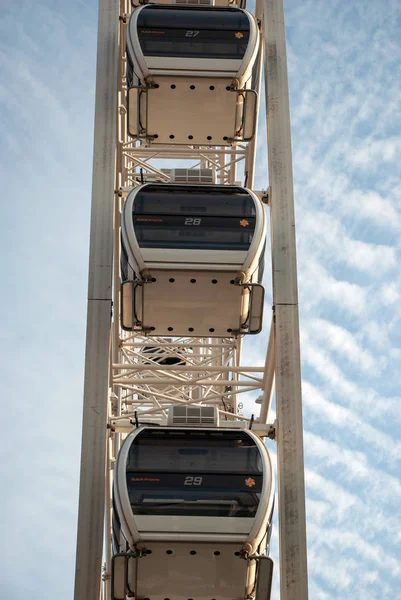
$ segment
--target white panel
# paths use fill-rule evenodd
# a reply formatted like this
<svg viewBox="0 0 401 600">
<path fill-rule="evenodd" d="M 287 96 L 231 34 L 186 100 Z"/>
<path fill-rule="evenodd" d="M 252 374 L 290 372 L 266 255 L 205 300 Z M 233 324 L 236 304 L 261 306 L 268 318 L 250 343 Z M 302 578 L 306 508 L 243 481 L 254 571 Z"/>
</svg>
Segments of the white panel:
<svg viewBox="0 0 401 600">
<path fill-rule="evenodd" d="M 241 270 L 249 251 L 218 250 L 207 250 L 185 249 L 186 250 L 173 249 L 141 248 L 141 252 L 143 259 L 146 263 L 150 263 L 155 262 L 160 263 L 164 262 L 169 263 L 181 263 L 183 268 L 190 268 L 191 264 L 218 264 L 223 270 L 229 265 Z M 173 265 L 175 269 L 180 266 Z M 151 268 L 151 264 L 146 266 Z"/>
<path fill-rule="evenodd" d="M 244 534 L 244 540 L 249 533 L 254 522 L 254 518 L 236 517 L 199 517 L 151 515 L 135 515 L 135 524 L 140 533 L 142 538 L 146 541 L 146 532 L 159 532 L 162 537 L 164 532 L 184 532 L 222 534 Z"/>
<path fill-rule="evenodd" d="M 176 57 L 156 57 L 144 56 L 146 64 L 150 71 L 155 75 L 161 71 L 176 71 L 177 76 L 183 74 L 182 71 L 197 75 L 199 71 L 208 72 L 213 76 L 213 74 L 230 77 L 230 83 L 236 75 L 243 61 L 242 59 L 238 60 L 228 59 L 216 59 L 214 58 L 204 59 L 188 57 L 184 58 Z"/>
</svg>

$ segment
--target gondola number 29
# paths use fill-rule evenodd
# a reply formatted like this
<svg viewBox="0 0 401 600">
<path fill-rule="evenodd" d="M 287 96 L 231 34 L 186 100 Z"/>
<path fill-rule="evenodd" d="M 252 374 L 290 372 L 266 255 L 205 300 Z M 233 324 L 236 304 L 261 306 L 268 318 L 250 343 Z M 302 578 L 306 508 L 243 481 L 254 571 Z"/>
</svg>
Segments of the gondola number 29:
<svg viewBox="0 0 401 600">
<path fill-rule="evenodd" d="M 189 485 L 187 486 L 193 485 L 198 486 L 202 484 L 202 480 L 203 478 L 199 476 L 195 477 L 191 476 L 186 476 L 184 481 L 184 485 Z"/>
</svg>

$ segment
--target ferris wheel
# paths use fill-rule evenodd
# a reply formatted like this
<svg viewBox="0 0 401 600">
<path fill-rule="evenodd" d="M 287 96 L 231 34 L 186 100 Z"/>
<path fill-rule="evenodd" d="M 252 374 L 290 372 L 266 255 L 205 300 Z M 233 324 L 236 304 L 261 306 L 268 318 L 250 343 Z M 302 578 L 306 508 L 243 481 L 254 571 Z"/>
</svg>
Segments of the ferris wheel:
<svg viewBox="0 0 401 600">
<path fill-rule="evenodd" d="M 248 11 L 244 0 L 184 0 L 149 2 L 122 0 L 100 0 L 87 337 L 75 600 L 270 600 L 274 565 L 269 552 L 276 489 L 272 457 L 265 443 L 266 436 L 277 441 L 280 600 L 308 600 L 307 581 L 301 392 L 295 242 L 288 93 L 282 0 L 257 0 L 254 12 Z M 262 148 L 258 140 L 258 115 L 265 92 L 268 133 L 268 166 L 264 189 L 255 189 L 255 172 Z M 264 366 L 247 364 L 242 342 L 248 336 L 257 336 L 266 354 Z M 272 260 L 272 306 L 266 307 L 263 274 Z M 242 411 L 245 397 L 257 403 L 250 411 Z M 270 416 L 273 393 L 276 400 L 276 421 Z M 272 322 L 265 316 L 273 309 Z"/>
</svg>

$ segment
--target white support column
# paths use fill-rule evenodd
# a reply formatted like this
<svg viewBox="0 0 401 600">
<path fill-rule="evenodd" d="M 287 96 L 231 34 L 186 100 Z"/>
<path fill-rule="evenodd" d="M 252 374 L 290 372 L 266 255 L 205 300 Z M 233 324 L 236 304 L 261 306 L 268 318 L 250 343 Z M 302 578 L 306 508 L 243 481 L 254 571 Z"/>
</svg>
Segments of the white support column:
<svg viewBox="0 0 401 600">
<path fill-rule="evenodd" d="M 297 281 L 291 142 L 283 0 L 263 0 L 263 21 L 265 48 L 265 64 L 269 181 L 271 192 L 272 263 L 273 273 L 273 295 L 275 327 L 275 368 L 278 433 L 277 432 L 280 568 L 280 600 L 308 600 L 306 537 L 302 410 Z"/>
<path fill-rule="evenodd" d="M 77 544 L 75 590 L 74 600 L 99 600 L 101 589 L 101 576 L 103 541 L 107 406 L 109 383 L 109 355 L 112 296 L 113 201 L 114 195 L 117 110 L 117 49 L 118 5 L 117 0 L 99 0 L 97 72 L 91 221 L 86 355 L 79 506 Z"/>
</svg>

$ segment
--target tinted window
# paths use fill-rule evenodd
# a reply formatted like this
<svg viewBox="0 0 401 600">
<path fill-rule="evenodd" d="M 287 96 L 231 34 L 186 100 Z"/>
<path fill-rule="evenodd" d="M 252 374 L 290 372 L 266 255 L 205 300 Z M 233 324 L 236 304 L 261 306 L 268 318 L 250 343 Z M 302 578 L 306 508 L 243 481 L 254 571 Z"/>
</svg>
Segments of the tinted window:
<svg viewBox="0 0 401 600">
<path fill-rule="evenodd" d="M 233 9 L 175 8 L 149 6 L 140 11 L 137 23 L 137 32 L 142 51 L 145 56 L 158 56 L 243 59 L 248 44 L 250 27 L 248 17 L 240 11 Z"/>
<path fill-rule="evenodd" d="M 195 217 L 147 216 L 134 216 L 134 227 L 138 243 L 141 248 L 195 249 L 200 250 L 220 250 L 247 251 L 251 243 L 255 226 L 255 218 L 249 219 L 218 217 Z"/>
<path fill-rule="evenodd" d="M 240 188 L 228 186 L 190 186 L 162 185 L 146 185 L 137 193 L 134 203 L 134 214 L 189 215 L 195 214 L 206 216 L 228 216 L 253 217 L 256 213 L 254 202 L 249 193 Z"/>
<path fill-rule="evenodd" d="M 215 7 L 211 8 L 197 7 L 171 7 L 151 5 L 142 9 L 138 16 L 137 23 L 137 27 L 155 28 L 161 28 L 163 27 L 170 28 L 215 30 L 219 32 L 240 30 L 249 32 L 250 28 L 248 16 L 242 11 L 234 8 L 219 8 Z"/>
<path fill-rule="evenodd" d="M 253 440 L 244 434 L 227 432 L 214 436 L 208 432 L 168 432 L 161 430 L 154 432 L 146 431 L 138 436 L 131 447 L 127 464 L 127 485 L 132 509 L 135 514 L 150 514 L 204 516 L 251 517 L 255 515 L 259 501 L 262 484 L 262 470 L 259 452 Z"/>
<path fill-rule="evenodd" d="M 247 435 L 240 432 L 227 432 L 216 434 L 212 432 L 174 431 L 160 428 L 156 430 L 145 430 L 135 438 L 130 450 L 127 465 L 127 471 L 134 470 L 148 471 L 181 472 L 188 470 L 215 473 L 248 474 L 252 473 L 257 474 L 262 472 L 261 461 L 259 451 L 254 441 Z"/>
<path fill-rule="evenodd" d="M 247 251 L 251 243 L 256 223 L 254 201 L 248 193 L 240 188 L 193 187 L 177 186 L 150 185 L 141 189 L 135 198 L 133 212 L 133 224 L 139 246 L 143 248 L 162 248 L 216 250 L 232 250 Z"/>
<path fill-rule="evenodd" d="M 255 516 L 260 499 L 260 484 L 253 492 L 236 487 L 226 481 L 227 476 L 219 476 L 219 487 L 212 487 L 203 481 L 202 487 L 198 485 L 190 487 L 182 485 L 178 487 L 171 484 L 167 485 L 161 482 L 158 487 L 150 488 L 146 484 L 142 485 L 127 479 L 129 498 L 133 513 L 139 515 L 160 515 L 226 517 L 242 517 L 251 518 Z"/>
</svg>

